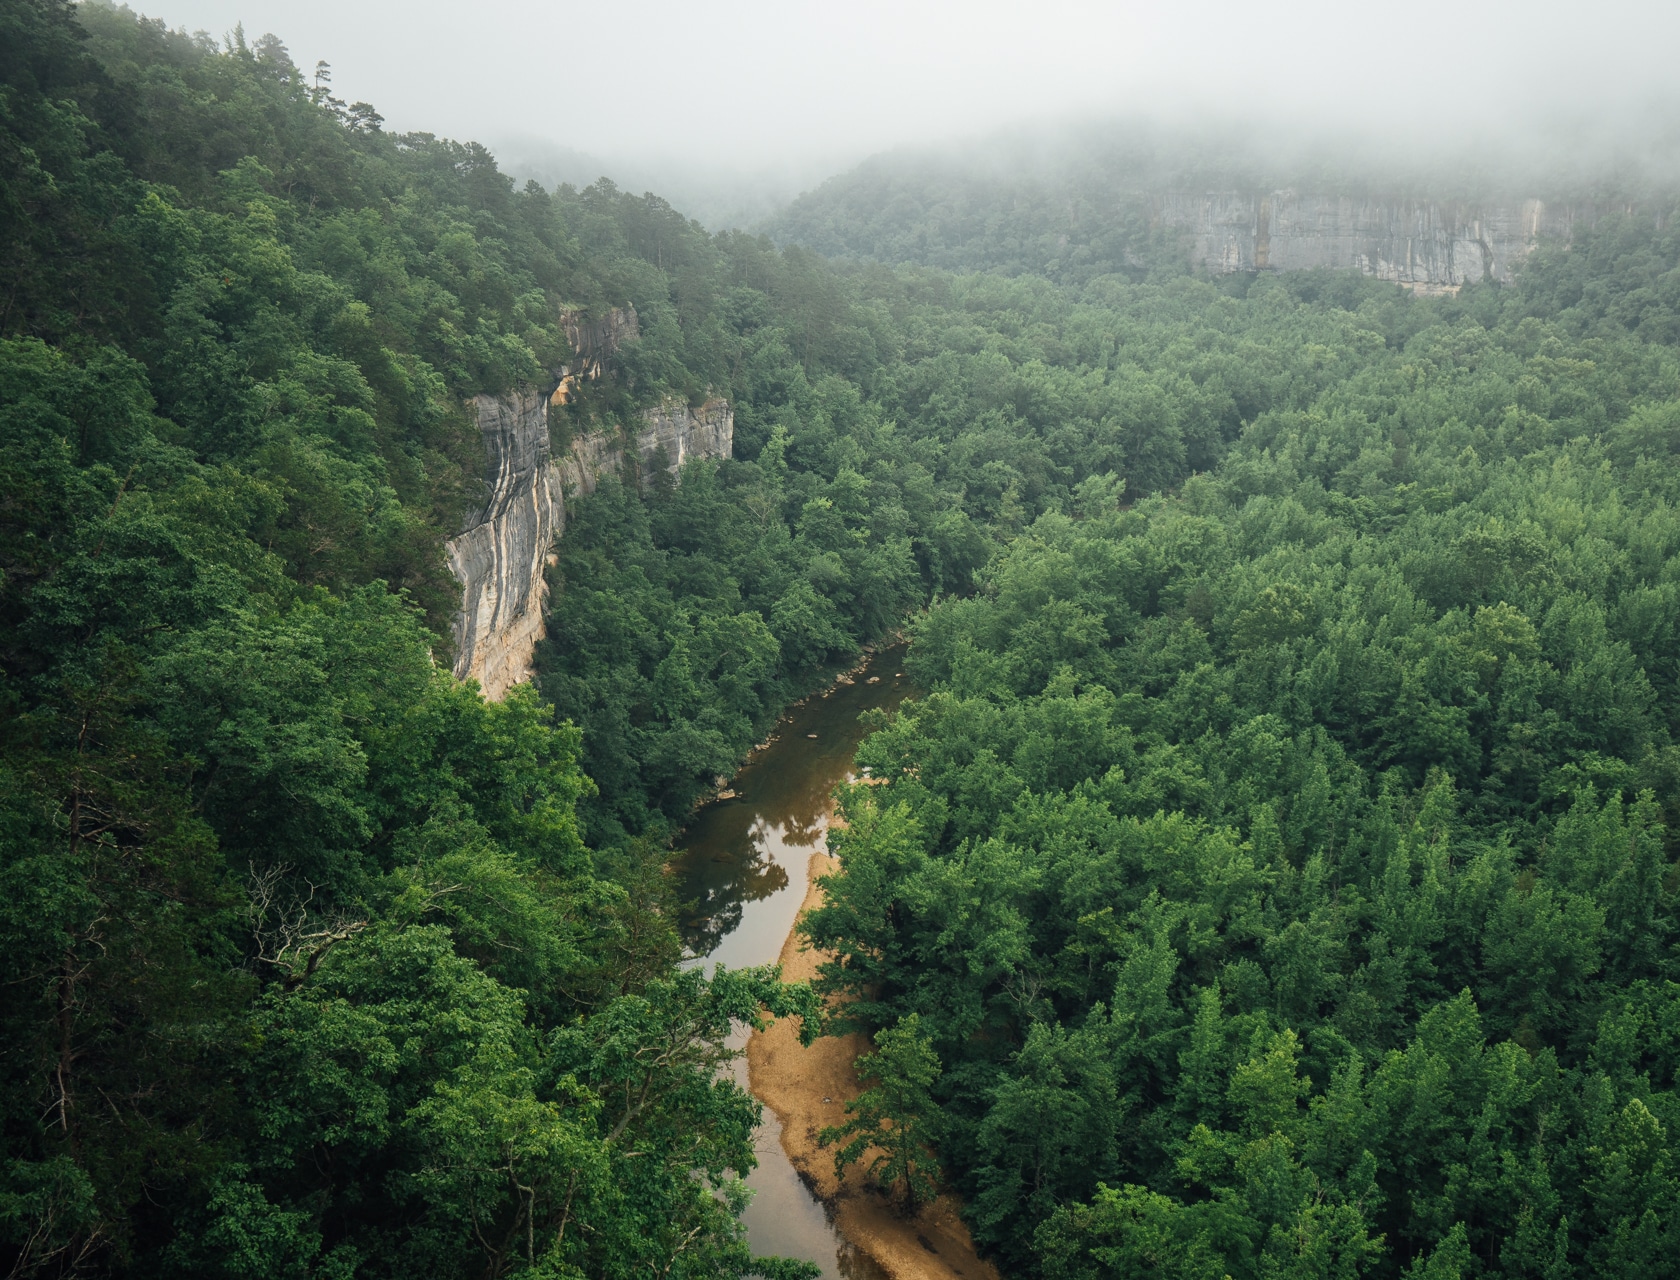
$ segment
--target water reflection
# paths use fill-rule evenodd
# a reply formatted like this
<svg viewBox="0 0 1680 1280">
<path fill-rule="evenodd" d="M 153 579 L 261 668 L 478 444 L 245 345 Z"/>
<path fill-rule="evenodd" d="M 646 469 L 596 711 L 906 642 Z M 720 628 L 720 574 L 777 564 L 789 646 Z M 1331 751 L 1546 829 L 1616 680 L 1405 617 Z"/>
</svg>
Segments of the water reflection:
<svg viewBox="0 0 1680 1280">
<path fill-rule="evenodd" d="M 849 777 L 854 754 L 866 731 L 857 718 L 868 708 L 894 708 L 913 690 L 901 672 L 902 646 L 877 653 L 851 681 L 793 708 L 777 726 L 772 745 L 754 755 L 731 783 L 737 798 L 708 805 L 696 817 L 680 844 L 673 862 L 685 908 L 680 923 L 690 953 L 733 966 L 774 962 L 804 896 L 806 861 L 825 836 L 833 789 Z"/>
<path fill-rule="evenodd" d="M 742 924 L 745 903 L 759 902 L 788 888 L 791 880 L 785 867 L 774 858 L 769 848 L 778 836 L 761 817 L 735 846 L 744 852 L 712 854 L 709 877 L 701 874 L 693 885 L 685 885 L 686 910 L 682 922 L 684 940 L 692 955 L 709 955 Z M 747 811 L 737 800 L 723 803 Z M 700 856 L 689 850 L 685 864 Z"/>
<path fill-rule="evenodd" d="M 808 859 L 825 838 L 833 789 L 850 776 L 853 756 L 866 731 L 857 718 L 867 709 L 896 707 L 913 690 L 901 673 L 902 646 L 880 652 L 848 682 L 789 711 L 768 748 L 756 753 L 731 783 L 737 798 L 712 804 L 696 816 L 672 860 L 685 908 L 680 923 L 685 944 L 697 959 L 734 968 L 775 962 L 807 891 Z M 804 1185 L 780 1148 L 780 1126 L 769 1111 L 754 1138 L 760 1166 L 746 1179 L 755 1196 L 744 1217 L 755 1253 L 811 1259 L 822 1267 L 825 1280 L 885 1280 L 882 1270 L 838 1236 L 825 1208 Z M 746 1063 L 739 1059 L 736 1079 L 746 1085 Z"/>
</svg>

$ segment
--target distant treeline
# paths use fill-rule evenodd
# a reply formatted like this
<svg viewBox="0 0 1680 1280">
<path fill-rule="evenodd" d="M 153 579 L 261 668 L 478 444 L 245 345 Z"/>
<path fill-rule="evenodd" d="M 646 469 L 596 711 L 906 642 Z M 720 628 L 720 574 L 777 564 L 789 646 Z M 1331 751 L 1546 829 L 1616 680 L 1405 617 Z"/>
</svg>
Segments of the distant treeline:
<svg viewBox="0 0 1680 1280">
<path fill-rule="evenodd" d="M 1166 201 L 1290 191 L 1307 197 L 1400 206 L 1415 202 L 1466 210 L 1520 209 L 1529 198 L 1599 213 L 1635 210 L 1661 217 L 1680 195 L 1680 160 L 1658 117 L 1640 123 L 1656 141 L 1628 153 L 1630 138 L 1560 140 L 1513 134 L 1502 151 L 1495 136 L 1479 137 L 1475 155 L 1436 145 L 1423 157 L 1377 140 L 1283 135 L 1234 120 L 1195 128 L 1134 119 L 996 135 L 983 141 L 885 152 L 823 182 L 768 220 L 764 229 L 779 243 L 799 244 L 835 260 L 927 265 L 953 271 L 1035 275 L 1075 287 L 1116 273 L 1138 281 L 1209 270 L 1191 256 L 1191 229 L 1161 216 Z"/>
</svg>

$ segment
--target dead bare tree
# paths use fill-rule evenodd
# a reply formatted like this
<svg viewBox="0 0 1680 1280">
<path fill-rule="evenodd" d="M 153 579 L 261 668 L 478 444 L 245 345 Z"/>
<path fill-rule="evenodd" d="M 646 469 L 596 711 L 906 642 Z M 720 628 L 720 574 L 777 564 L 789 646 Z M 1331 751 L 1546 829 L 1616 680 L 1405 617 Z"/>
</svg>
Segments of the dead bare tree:
<svg viewBox="0 0 1680 1280">
<path fill-rule="evenodd" d="M 306 893 L 287 892 L 289 866 L 282 864 L 260 869 L 252 862 L 247 881 L 248 910 L 257 960 L 279 971 L 284 988 L 292 990 L 311 978 L 331 949 L 368 928 L 369 919 L 341 911 L 320 915 L 310 910 L 318 888 L 306 880 Z"/>
</svg>

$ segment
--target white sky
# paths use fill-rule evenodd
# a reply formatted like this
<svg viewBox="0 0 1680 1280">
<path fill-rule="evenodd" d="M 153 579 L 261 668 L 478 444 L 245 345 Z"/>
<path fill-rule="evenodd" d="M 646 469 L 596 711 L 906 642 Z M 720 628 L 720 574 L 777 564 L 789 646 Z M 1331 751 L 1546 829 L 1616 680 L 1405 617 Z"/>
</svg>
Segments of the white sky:
<svg viewBox="0 0 1680 1280">
<path fill-rule="evenodd" d="M 1372 130 L 1412 141 L 1438 134 L 1456 147 L 1515 125 L 1674 99 L 1672 63 L 1680 41 L 1680 4 L 1673 0 L 1483 0 L 1420 0 L 1382 5 L 1328 0 L 1108 0 L 943 3 L 932 0 L 474 0 L 129 0 L 169 24 L 221 35 L 241 20 L 250 38 L 273 30 L 302 66 L 331 62 L 336 96 L 372 102 L 395 128 L 483 139 L 538 138 L 599 155 L 753 168 L 848 161 L 892 145 L 983 133 L 1002 124 L 1141 109 L 1170 116 L 1192 108 L 1281 128 Z"/>
</svg>

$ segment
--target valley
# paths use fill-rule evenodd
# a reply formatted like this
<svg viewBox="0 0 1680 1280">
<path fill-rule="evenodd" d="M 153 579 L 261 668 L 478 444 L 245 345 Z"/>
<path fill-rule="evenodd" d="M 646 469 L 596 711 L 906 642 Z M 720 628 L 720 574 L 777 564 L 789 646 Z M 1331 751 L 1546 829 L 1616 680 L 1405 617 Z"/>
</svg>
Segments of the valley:
<svg viewBox="0 0 1680 1280">
<path fill-rule="evenodd" d="M 709 229 L 654 192 L 512 180 L 485 146 L 400 128 L 299 66 L 279 36 L 193 34 L 102 0 L 5 0 L 0 35 L 0 1270 L 21 1280 L 517 1279 L 1520 1280 L 1667 1275 L 1680 1233 L 1680 238 L 1663 166 L 1383 173 L 1370 155 L 1199 150 L 1186 132 L 1141 151 L 1118 129 L 1076 156 L 887 152 L 817 185 L 752 229 Z"/>
</svg>

